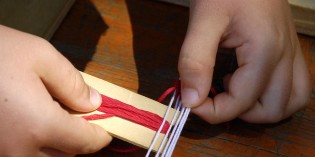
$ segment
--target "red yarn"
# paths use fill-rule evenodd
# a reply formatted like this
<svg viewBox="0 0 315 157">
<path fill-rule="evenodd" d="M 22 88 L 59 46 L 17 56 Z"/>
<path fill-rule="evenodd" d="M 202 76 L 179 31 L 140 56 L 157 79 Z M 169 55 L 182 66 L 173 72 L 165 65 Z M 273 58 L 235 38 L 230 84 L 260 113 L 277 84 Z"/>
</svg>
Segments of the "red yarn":
<svg viewBox="0 0 315 157">
<path fill-rule="evenodd" d="M 165 91 L 157 100 L 158 102 L 162 102 L 168 95 L 176 90 L 176 87 L 171 87 Z"/>
<path fill-rule="evenodd" d="M 100 95 L 102 96 L 102 103 L 100 107 L 96 110 L 107 114 L 98 114 L 83 116 L 86 120 L 95 120 L 109 118 L 115 116 L 126 119 L 147 127 L 155 131 L 157 131 L 159 128 L 163 120 L 164 119 L 153 113 L 146 111 L 138 109 L 128 104 L 122 102 L 115 99 L 110 98 L 104 95 Z M 110 146 L 106 148 L 110 149 L 109 150 L 122 153 L 126 153 L 136 151 L 142 148 L 135 146 L 134 146 L 130 148 L 122 148 Z M 158 100 L 160 102 L 161 102 L 171 93 L 179 89 L 179 81 L 176 81 L 174 87 L 172 87 L 168 89 L 162 94 Z M 170 126 L 169 122 L 167 121 L 166 121 L 161 131 L 161 133 L 165 134 L 169 128 Z"/>
<path fill-rule="evenodd" d="M 215 89 L 216 88 L 211 87 L 210 90 L 210 91 L 214 96 L 218 94 L 217 93 Z"/>
<path fill-rule="evenodd" d="M 163 120 L 164 119 L 156 114 L 143 110 L 139 109 L 128 104 L 122 102 L 118 100 L 108 97 L 104 95 L 100 95 L 102 96 L 102 104 L 97 110 L 104 113 L 105 114 L 95 114 L 91 115 L 83 116 L 86 120 L 95 120 L 108 118 L 116 116 L 133 122 L 141 125 L 156 131 L 158 130 Z M 165 91 L 158 99 L 159 102 L 162 102 L 168 95 L 176 90 L 180 93 L 180 81 L 176 81 L 173 87 L 170 88 Z M 170 126 L 169 122 L 166 121 L 165 124 L 160 132 L 165 134 Z M 213 95 L 217 94 L 216 90 L 212 87 L 211 87 L 210 91 Z"/>
<path fill-rule="evenodd" d="M 115 116 L 118 117 L 128 120 L 146 127 L 156 131 L 158 130 L 163 120 L 163 118 L 156 114 L 143 110 L 137 108 L 125 103 L 115 99 L 113 99 L 104 95 L 102 95 L 102 103 L 100 107 L 97 110 L 104 113 L 105 114 L 98 114 L 83 116 L 86 120 L 94 120 L 103 119 Z M 162 129 L 161 133 L 165 134 L 170 126 L 169 122 L 166 121 L 165 124 Z"/>
<path fill-rule="evenodd" d="M 180 80 L 176 80 L 178 81 L 175 81 L 174 86 L 167 89 L 157 100 L 158 102 L 162 102 L 168 95 L 176 90 L 177 90 L 176 96 L 178 96 L 180 93 Z"/>
<path fill-rule="evenodd" d="M 93 120 L 104 119 L 109 118 L 115 116 L 114 114 L 94 114 L 92 115 L 82 116 L 84 119 L 89 120 Z"/>
<path fill-rule="evenodd" d="M 137 151 L 141 149 L 141 148 L 137 146 L 133 146 L 129 148 L 122 148 L 110 146 L 109 146 L 105 148 L 109 149 L 108 150 L 121 153 L 128 153 Z"/>
</svg>

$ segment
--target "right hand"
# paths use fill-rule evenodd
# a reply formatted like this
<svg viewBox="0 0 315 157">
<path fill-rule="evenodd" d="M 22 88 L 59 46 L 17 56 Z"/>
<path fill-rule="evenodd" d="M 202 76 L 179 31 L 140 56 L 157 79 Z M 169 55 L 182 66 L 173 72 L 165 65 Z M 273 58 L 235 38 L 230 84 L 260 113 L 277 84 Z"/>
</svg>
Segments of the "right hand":
<svg viewBox="0 0 315 157">
<path fill-rule="evenodd" d="M 287 0 L 215 0 L 191 0 L 190 16 L 187 33 L 181 51 L 179 59 L 179 70 L 181 81 L 181 85 L 182 101 L 185 106 L 194 108 L 191 111 L 196 114 L 208 122 L 214 124 L 229 121 L 233 119 L 238 118 L 251 123 L 274 123 L 286 118 L 306 106 L 310 96 L 310 79 L 306 64 L 302 54 L 294 25 L 291 16 L 290 7 Z M 215 64 L 216 53 L 218 47 L 227 48 L 235 48 L 238 66 L 235 72 L 228 75 L 224 78 L 225 91 L 217 95 L 212 99 L 208 97 L 212 80 L 213 68 Z"/>
<path fill-rule="evenodd" d="M 73 156 L 76 154 L 92 153 L 106 146 L 111 140 L 111 136 L 108 135 L 106 131 L 97 125 L 91 124 L 82 118 L 73 116 L 60 106 L 59 102 L 71 109 L 82 112 L 87 112 L 95 110 L 101 103 L 101 98 L 98 92 L 85 84 L 80 74 L 67 59 L 62 56 L 53 46 L 46 41 L 37 37 L 5 27 L 0 25 L 0 102 L 1 106 L 0 117 L 0 156 L 37 157 L 54 156 L 58 157 L 67 156 Z"/>
</svg>

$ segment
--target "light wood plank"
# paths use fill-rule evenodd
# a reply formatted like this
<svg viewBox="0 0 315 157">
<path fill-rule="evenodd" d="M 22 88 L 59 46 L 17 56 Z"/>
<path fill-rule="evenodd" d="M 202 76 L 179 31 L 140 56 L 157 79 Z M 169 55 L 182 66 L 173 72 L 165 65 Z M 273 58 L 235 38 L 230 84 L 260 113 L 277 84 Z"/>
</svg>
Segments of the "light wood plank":
<svg viewBox="0 0 315 157">
<path fill-rule="evenodd" d="M 81 73 L 86 83 L 92 87 L 98 90 L 100 93 L 109 97 L 131 105 L 137 108 L 154 113 L 164 118 L 165 113 L 168 107 L 158 102 L 123 88 L 113 84 L 90 75 L 85 73 Z M 132 122 L 118 117 L 113 117 L 105 119 L 89 121 L 102 127 L 109 133 L 113 136 L 120 139 L 141 147 L 145 148 L 149 147 L 156 133 L 156 132 L 148 128 Z M 161 134 L 159 137 L 153 150 L 157 151 L 164 137 L 164 134 Z M 167 119 L 169 123 L 174 115 L 175 110 L 171 108 L 169 115 Z M 87 114 L 74 114 L 78 116 L 94 114 L 99 114 L 99 111 L 95 111 Z"/>
</svg>

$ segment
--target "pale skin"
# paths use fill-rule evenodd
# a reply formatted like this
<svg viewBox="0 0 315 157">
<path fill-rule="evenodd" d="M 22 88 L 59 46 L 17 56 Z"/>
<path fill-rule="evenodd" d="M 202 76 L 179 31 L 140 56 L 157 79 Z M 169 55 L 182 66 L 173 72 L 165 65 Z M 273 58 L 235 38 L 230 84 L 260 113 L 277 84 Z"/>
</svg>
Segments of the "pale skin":
<svg viewBox="0 0 315 157">
<path fill-rule="evenodd" d="M 287 0 L 191 0 L 190 20 L 185 40 L 181 50 L 179 61 L 179 71 L 182 84 L 182 100 L 185 105 L 193 108 L 193 112 L 210 123 L 214 124 L 228 121 L 237 118 L 254 123 L 272 123 L 277 122 L 288 117 L 305 106 L 309 98 L 310 92 L 310 84 L 309 75 L 301 50 L 295 29 L 292 20 Z M 207 97 L 210 88 L 215 58 L 218 46 L 228 48 L 236 48 L 236 54 L 239 68 L 232 74 L 228 75 L 225 79 L 226 92 L 219 94 L 212 99 Z"/>
<path fill-rule="evenodd" d="M 179 71 L 182 82 L 182 97 L 184 105 L 194 108 L 193 112 L 212 124 L 228 121 L 238 117 L 246 121 L 256 123 L 266 123 L 277 122 L 288 117 L 305 106 L 309 98 L 310 88 L 309 76 L 292 21 L 288 4 L 283 0 L 207 0 L 191 1 L 190 20 L 186 36 L 179 59 Z M 1 124 L 0 135 L 0 156 L 32 156 L 36 157 L 55 156 L 72 156 L 79 154 L 92 153 L 106 146 L 112 140 L 105 130 L 78 117 L 71 116 L 56 100 L 71 109 L 82 112 L 87 112 L 95 110 L 101 102 L 98 92 L 90 88 L 84 83 L 80 74 L 52 45 L 40 38 L 5 27 L 0 25 L 0 102 L 1 106 L 0 117 Z M 225 78 L 226 92 L 219 94 L 213 100 L 207 97 L 210 88 L 215 58 L 218 47 L 236 48 L 239 68 Z"/>
<path fill-rule="evenodd" d="M 0 102 L 1 106 L 0 117 L 1 122 L 0 137 L 0 156 L 29 157 L 44 157 L 53 156 L 60 157 L 73 156 L 77 154 L 92 153 L 102 148 L 111 141 L 111 137 L 101 127 L 89 123 L 83 118 L 72 116 L 60 106 L 60 104 L 52 98 L 55 98 L 71 109 L 82 112 L 88 112 L 94 110 L 100 105 L 101 101 L 100 96 L 97 91 L 89 88 L 84 82 L 79 72 L 51 45 L 43 39 L 2 26 L 0 26 L 0 50 L 1 54 L 0 61 L 1 64 L 0 69 Z"/>
</svg>

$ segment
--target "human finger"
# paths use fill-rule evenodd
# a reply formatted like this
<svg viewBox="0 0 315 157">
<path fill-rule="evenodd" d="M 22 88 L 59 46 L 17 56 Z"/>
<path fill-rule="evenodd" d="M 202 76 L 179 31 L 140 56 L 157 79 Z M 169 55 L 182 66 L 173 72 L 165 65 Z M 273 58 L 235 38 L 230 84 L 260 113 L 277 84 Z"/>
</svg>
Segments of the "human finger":
<svg viewBox="0 0 315 157">
<path fill-rule="evenodd" d="M 285 111 L 284 118 L 286 118 L 295 112 L 306 106 L 310 98 L 311 89 L 310 80 L 310 75 L 307 67 L 305 61 L 304 57 L 299 46 L 298 45 L 296 52 L 293 63 L 293 72 L 292 89 L 290 97 L 290 100 L 287 106 Z"/>
<path fill-rule="evenodd" d="M 245 112 L 255 105 L 257 101 L 264 89 L 269 79 L 272 72 L 272 68 L 276 63 L 279 59 L 281 55 L 273 55 L 277 52 L 277 47 L 270 46 L 272 41 L 264 41 L 264 38 L 255 37 L 236 49 L 236 53 L 237 55 L 239 68 L 233 73 L 229 80 L 228 88 L 226 92 L 219 94 L 212 99 L 208 98 L 203 104 L 193 110 L 194 114 L 195 113 L 207 121 L 211 123 L 218 123 L 228 121 L 237 117 L 244 112 Z M 275 53 L 267 54 L 264 52 L 275 52 Z"/>
<path fill-rule="evenodd" d="M 48 133 L 47 138 L 45 141 L 47 147 L 62 151 L 63 152 L 71 154 L 82 154 L 91 153 L 101 149 L 105 146 L 108 145 L 112 138 L 104 129 L 97 125 L 90 123 L 83 118 L 70 115 L 56 104 L 55 107 L 60 109 L 54 109 L 55 113 L 53 114 L 55 118 L 51 119 L 50 126 L 47 131 Z"/>
<path fill-rule="evenodd" d="M 48 53 L 37 53 L 41 59 L 37 65 L 44 65 L 40 67 L 36 67 L 38 75 L 39 75 L 49 92 L 53 96 L 59 101 L 70 108 L 77 111 L 86 112 L 94 110 L 100 106 L 101 102 L 101 98 L 99 93 L 94 89 L 88 86 L 84 81 L 79 71 L 75 69 L 73 65 L 52 46 L 49 44 L 42 44 L 46 46 L 44 51 L 51 51 Z"/>
<path fill-rule="evenodd" d="M 209 10 L 205 10 L 203 5 L 208 5 L 202 3 L 207 3 L 206 1 L 202 2 L 196 3 L 196 1 L 191 1 L 190 14 L 189 24 L 184 42 L 180 53 L 178 67 L 179 72 L 181 81 L 181 89 L 182 101 L 185 106 L 190 107 L 195 107 L 202 103 L 207 97 L 210 89 L 217 50 L 221 37 L 225 30 L 225 28 L 228 24 L 228 17 L 223 15 L 219 17 L 214 14 L 215 11 L 209 13 Z"/>
</svg>

